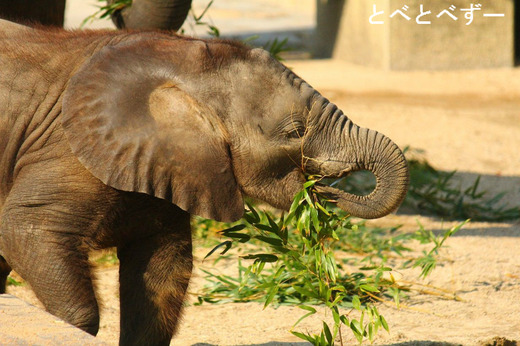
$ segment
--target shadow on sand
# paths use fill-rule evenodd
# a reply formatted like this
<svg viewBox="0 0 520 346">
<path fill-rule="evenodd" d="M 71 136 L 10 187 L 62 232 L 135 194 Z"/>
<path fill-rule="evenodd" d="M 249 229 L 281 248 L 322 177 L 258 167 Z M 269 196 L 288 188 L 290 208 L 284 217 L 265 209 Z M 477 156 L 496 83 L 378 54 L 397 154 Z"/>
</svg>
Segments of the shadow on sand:
<svg viewBox="0 0 520 346">
<path fill-rule="evenodd" d="M 486 223 L 481 227 L 463 228 L 453 236 L 459 237 L 462 236 L 474 236 L 511 237 L 520 237 L 520 176 L 506 176 L 479 174 L 467 172 L 457 172 L 453 179 L 453 188 L 459 190 L 464 190 L 471 187 L 480 176 L 480 181 L 477 192 L 486 192 L 482 201 L 487 201 L 500 194 L 504 196 L 491 205 L 496 210 L 502 210 L 515 209 L 516 218 L 505 219 L 494 221 L 480 221 L 477 219 L 470 220 L 472 224 Z M 418 214 L 434 218 L 440 221 L 453 221 L 453 219 L 444 219 L 441 217 L 418 211 L 414 209 L 404 207 L 397 212 L 402 215 L 411 215 Z M 440 229 L 436 230 L 434 228 L 434 233 L 442 233 L 445 231 Z"/>
<path fill-rule="evenodd" d="M 426 341 L 406 341 L 408 342 L 394 343 L 390 344 L 386 344 L 386 346 L 461 346 L 461 344 L 451 343 L 446 342 Z M 265 343 L 258 344 L 254 344 L 242 345 L 245 346 L 307 346 L 312 344 L 305 342 L 279 342 L 274 341 Z M 216 345 L 205 343 L 196 343 L 191 346 L 216 346 Z"/>
</svg>

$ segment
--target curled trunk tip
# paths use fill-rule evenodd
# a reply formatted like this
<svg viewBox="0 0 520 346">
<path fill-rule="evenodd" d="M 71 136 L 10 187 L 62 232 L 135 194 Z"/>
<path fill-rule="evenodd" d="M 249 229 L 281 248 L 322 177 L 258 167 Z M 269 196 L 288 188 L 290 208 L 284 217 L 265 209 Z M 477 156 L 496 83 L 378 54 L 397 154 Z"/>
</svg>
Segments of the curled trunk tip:
<svg viewBox="0 0 520 346">
<path fill-rule="evenodd" d="M 397 145 L 387 137 L 375 131 L 362 128 L 355 126 L 350 133 L 351 144 L 357 154 L 356 164 L 350 171 L 368 170 L 372 172 L 376 178 L 376 185 L 373 191 L 367 196 L 359 196 L 327 186 L 320 186 L 318 190 L 337 202 L 337 206 L 354 216 L 366 219 L 370 219 L 382 217 L 396 210 L 405 198 L 408 189 L 409 179 L 408 165 L 404 155 Z"/>
</svg>

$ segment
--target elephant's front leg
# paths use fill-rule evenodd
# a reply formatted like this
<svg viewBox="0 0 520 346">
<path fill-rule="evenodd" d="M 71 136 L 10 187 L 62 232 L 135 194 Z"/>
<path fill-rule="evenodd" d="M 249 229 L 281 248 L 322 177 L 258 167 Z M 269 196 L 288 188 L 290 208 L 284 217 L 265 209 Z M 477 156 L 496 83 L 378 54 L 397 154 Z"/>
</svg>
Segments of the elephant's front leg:
<svg viewBox="0 0 520 346">
<path fill-rule="evenodd" d="M 48 312 L 76 326 L 93 335 L 97 334 L 99 326 L 99 312 L 92 281 L 87 249 L 82 236 L 78 234 L 78 223 L 76 219 L 59 211 L 60 209 L 66 212 L 65 206 L 33 204 L 27 200 L 21 201 L 16 197 L 3 211 L 0 224 L 0 243 L 5 259 L 14 270 L 29 283 L 35 294 L 45 307 Z M 0 280 L 5 275 L 0 273 Z"/>
<path fill-rule="evenodd" d="M 23 167 L 20 171 L 2 209 L 0 217 L 0 247 L 2 255 L 11 268 L 29 283 L 38 298 L 50 313 L 94 335 L 99 331 L 99 310 L 94 290 L 88 253 L 92 246 L 97 246 L 94 240 L 96 236 L 110 221 L 108 214 L 112 215 L 112 204 L 117 204 L 118 193 L 104 185 L 81 168 L 76 161 L 67 163 L 49 160 L 42 160 Z M 35 157 L 47 157 L 43 153 Z"/>
<path fill-rule="evenodd" d="M 134 241 L 118 248 L 118 256 L 120 260 L 120 284 L 121 324 L 120 345 L 132 344 L 137 345 L 168 345 L 176 329 L 192 270 L 192 255 L 191 234 L 188 219 L 183 221 L 184 226 L 176 229 L 176 233 L 166 233 L 158 234 Z"/>
</svg>

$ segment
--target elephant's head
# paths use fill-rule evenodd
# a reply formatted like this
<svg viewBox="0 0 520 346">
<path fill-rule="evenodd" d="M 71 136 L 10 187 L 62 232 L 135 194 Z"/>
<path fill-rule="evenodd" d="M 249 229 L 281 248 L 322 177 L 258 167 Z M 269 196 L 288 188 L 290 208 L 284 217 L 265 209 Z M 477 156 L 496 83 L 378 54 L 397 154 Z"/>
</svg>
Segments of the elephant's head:
<svg viewBox="0 0 520 346">
<path fill-rule="evenodd" d="M 82 66 L 70 82 L 64 95 L 62 124 L 73 152 L 89 171 L 106 184 L 117 189 L 145 193 L 168 200 L 189 212 L 213 219 L 229 221 L 239 219 L 243 213 L 243 194 L 263 200 L 277 207 L 288 208 L 294 195 L 301 189 L 305 173 L 334 177 L 341 177 L 357 170 L 370 170 L 376 177 L 377 183 L 373 192 L 367 196 L 357 196 L 326 186 L 319 186 L 322 192 L 337 200 L 338 205 L 353 215 L 365 218 L 381 217 L 395 210 L 406 195 L 408 180 L 407 165 L 402 153 L 394 143 L 378 132 L 357 127 L 337 108 L 293 73 L 261 49 L 251 49 L 231 42 L 194 40 L 154 34 L 141 34 L 128 42 L 105 47 Z"/>
</svg>

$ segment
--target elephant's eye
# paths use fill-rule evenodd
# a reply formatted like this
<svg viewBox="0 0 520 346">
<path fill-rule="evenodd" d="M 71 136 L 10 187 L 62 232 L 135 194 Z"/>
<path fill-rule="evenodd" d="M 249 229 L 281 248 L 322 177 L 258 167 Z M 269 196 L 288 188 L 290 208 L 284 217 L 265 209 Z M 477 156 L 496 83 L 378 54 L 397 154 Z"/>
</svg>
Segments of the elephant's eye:
<svg viewBox="0 0 520 346">
<path fill-rule="evenodd" d="M 305 128 L 302 126 L 296 126 L 298 127 L 294 128 L 287 133 L 287 137 L 293 139 L 298 139 L 303 137 L 305 133 Z"/>
</svg>

